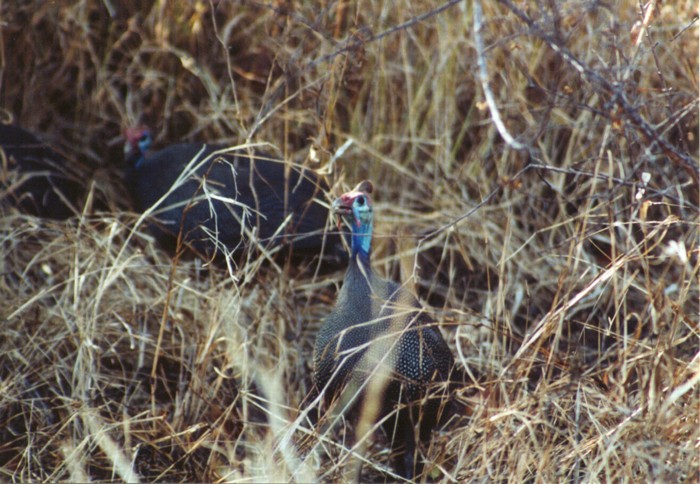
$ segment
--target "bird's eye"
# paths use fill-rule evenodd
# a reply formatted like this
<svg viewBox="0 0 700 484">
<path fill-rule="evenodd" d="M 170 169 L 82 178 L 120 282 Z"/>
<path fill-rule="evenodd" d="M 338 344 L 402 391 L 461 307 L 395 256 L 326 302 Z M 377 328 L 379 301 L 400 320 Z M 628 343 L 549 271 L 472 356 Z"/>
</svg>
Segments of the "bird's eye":
<svg viewBox="0 0 700 484">
<path fill-rule="evenodd" d="M 356 202 L 357 204 L 357 205 L 361 206 L 365 205 L 365 197 L 363 196 L 359 196 L 361 197 L 358 197 Z"/>
</svg>

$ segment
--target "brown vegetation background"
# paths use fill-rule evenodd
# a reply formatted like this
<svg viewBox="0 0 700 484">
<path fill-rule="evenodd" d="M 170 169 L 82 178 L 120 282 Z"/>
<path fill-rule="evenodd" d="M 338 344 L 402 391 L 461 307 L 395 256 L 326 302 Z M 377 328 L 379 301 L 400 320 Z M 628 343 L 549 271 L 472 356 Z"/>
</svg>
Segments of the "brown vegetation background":
<svg viewBox="0 0 700 484">
<path fill-rule="evenodd" d="M 376 271 L 409 283 L 438 318 L 458 360 L 483 376 L 470 422 L 436 435 L 428 451 L 428 478 L 436 480 L 698 481 L 700 366 L 698 315 L 698 33 L 697 2 L 626 1 L 484 2 L 480 34 L 474 30 L 474 2 L 449 2 L 442 11 L 428 1 L 357 2 L 107 1 L 0 2 L 0 106 L 5 114 L 84 166 L 90 197 L 83 211 L 67 222 L 42 221 L 2 204 L 0 231 L 0 480 L 312 481 L 338 478 L 360 458 L 365 479 L 381 478 L 389 473 L 386 441 L 378 437 L 363 456 L 355 456 L 341 429 L 310 433 L 298 422 L 300 404 L 309 391 L 314 334 L 333 303 L 343 270 L 320 272 L 267 258 L 254 250 L 222 267 L 187 258 L 173 261 L 138 225 L 121 182 L 122 129 L 139 122 L 150 124 L 160 145 L 186 140 L 269 143 L 275 152 L 327 175 L 336 195 L 366 177 L 377 186 Z M 477 72 L 480 58 L 489 73 L 484 83 Z M 517 142 L 504 142 L 506 130 Z"/>
</svg>

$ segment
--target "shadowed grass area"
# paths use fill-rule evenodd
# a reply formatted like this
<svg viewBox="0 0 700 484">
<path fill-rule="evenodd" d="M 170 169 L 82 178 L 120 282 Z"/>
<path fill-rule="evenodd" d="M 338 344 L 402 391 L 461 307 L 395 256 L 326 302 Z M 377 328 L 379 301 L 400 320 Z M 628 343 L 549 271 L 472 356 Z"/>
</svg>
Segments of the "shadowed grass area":
<svg viewBox="0 0 700 484">
<path fill-rule="evenodd" d="M 0 196 L 0 224 L 0 476 L 5 480 L 313 481 L 348 477 L 361 461 L 363 480 L 391 478 L 389 447 L 381 435 L 360 445 L 341 424 L 317 433 L 305 427 L 302 403 L 310 391 L 313 338 L 334 301 L 343 270 L 319 272 L 251 249 L 219 266 L 161 251 L 132 211 L 122 181 L 122 129 L 141 122 L 152 126 L 157 145 L 193 140 L 268 144 L 272 152 L 327 176 L 335 195 L 369 177 L 377 188 L 374 269 L 412 287 L 439 322 L 457 360 L 481 376 L 478 391 L 465 393 L 472 419 L 435 436 L 425 454 L 427 480 L 697 481 L 700 426 L 698 202 L 698 33 L 694 1 L 638 3 L 633 1 L 595 2 L 483 2 L 482 29 L 475 33 L 473 2 L 457 2 L 440 12 L 432 2 L 173 2 L 0 2 L 0 109 L 60 152 L 90 167 L 84 186 L 108 200 L 109 211 L 94 211 L 90 196 L 82 213 L 63 223 L 21 214 Z M 479 59 L 487 70 L 485 84 L 479 76 Z M 503 141 L 508 133 L 525 149 Z"/>
</svg>

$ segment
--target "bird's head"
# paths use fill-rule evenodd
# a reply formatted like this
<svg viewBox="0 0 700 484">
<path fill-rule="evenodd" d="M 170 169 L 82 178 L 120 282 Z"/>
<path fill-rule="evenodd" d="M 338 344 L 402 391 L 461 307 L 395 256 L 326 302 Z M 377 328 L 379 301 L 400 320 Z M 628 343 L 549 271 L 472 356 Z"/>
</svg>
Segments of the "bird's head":
<svg viewBox="0 0 700 484">
<path fill-rule="evenodd" d="M 124 147 L 124 152 L 125 158 L 130 164 L 137 165 L 143 160 L 146 153 L 150 148 L 152 143 L 152 137 L 149 129 L 143 126 L 132 127 L 127 128 L 124 133 L 125 142 Z"/>
<path fill-rule="evenodd" d="M 361 182 L 352 190 L 342 195 L 335 200 L 332 205 L 333 212 L 343 219 L 350 225 L 352 232 L 352 255 L 362 253 L 368 257 L 370 252 L 373 222 L 373 206 L 371 196 L 373 190 L 373 186 L 369 179 Z"/>
</svg>

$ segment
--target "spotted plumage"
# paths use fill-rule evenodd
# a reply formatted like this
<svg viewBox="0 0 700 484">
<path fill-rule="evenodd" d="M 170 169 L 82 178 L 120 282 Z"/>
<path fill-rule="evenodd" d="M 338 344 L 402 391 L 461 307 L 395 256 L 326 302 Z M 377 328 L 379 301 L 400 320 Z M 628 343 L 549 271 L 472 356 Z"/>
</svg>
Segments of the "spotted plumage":
<svg viewBox="0 0 700 484">
<path fill-rule="evenodd" d="M 396 453 L 396 471 L 410 479 L 423 469 L 417 454 L 419 440 L 424 443 L 429 439 L 431 430 L 437 425 L 443 408 L 441 395 L 447 393 L 454 368 L 454 359 L 435 322 L 426 314 L 412 293 L 397 283 L 380 278 L 372 270 L 370 260 L 373 224 L 372 183 L 365 181 L 336 200 L 333 205 L 334 211 L 346 220 L 351 229 L 351 254 L 348 268 L 334 308 L 325 320 L 317 336 L 314 354 L 314 378 L 316 389 L 324 393 L 326 405 L 336 398 L 348 398 L 347 391 L 357 395 L 354 407 L 363 407 L 370 395 L 379 401 L 377 419 L 389 415 L 403 403 L 397 413 L 386 420 L 384 428 Z M 380 378 L 380 392 L 371 393 L 370 386 Z"/>
</svg>

